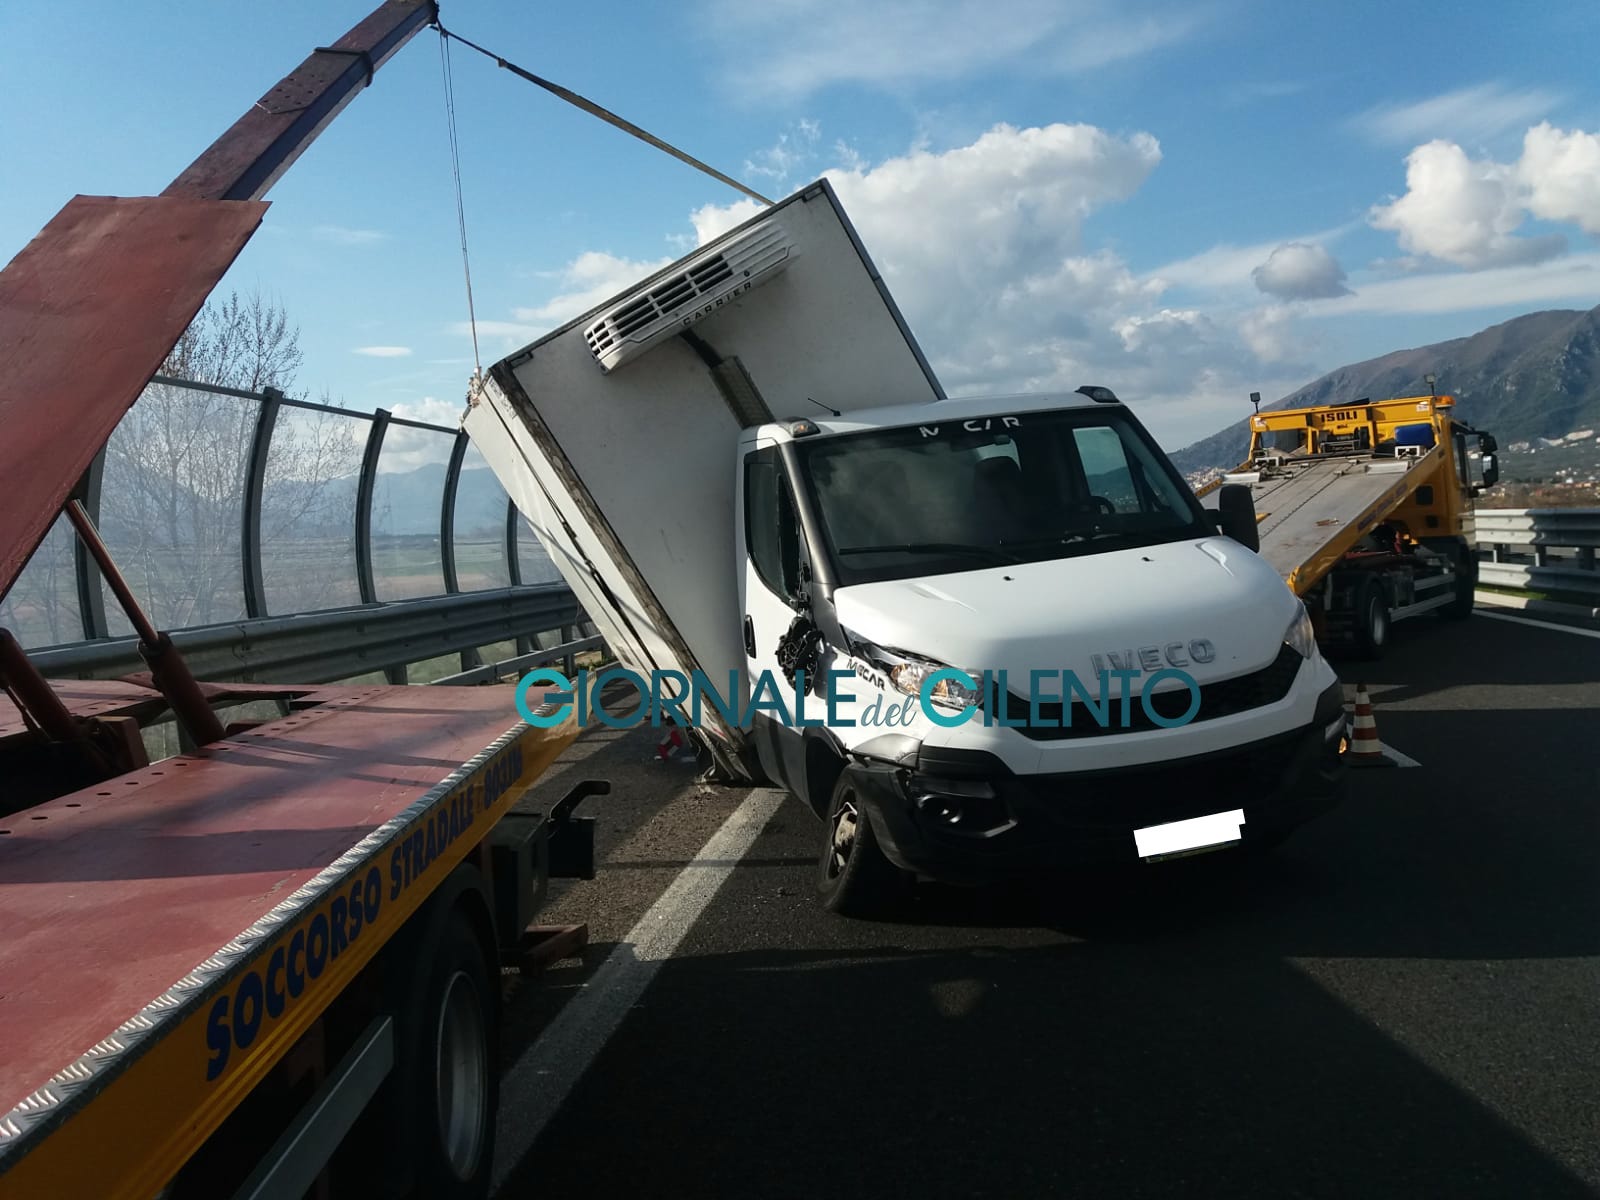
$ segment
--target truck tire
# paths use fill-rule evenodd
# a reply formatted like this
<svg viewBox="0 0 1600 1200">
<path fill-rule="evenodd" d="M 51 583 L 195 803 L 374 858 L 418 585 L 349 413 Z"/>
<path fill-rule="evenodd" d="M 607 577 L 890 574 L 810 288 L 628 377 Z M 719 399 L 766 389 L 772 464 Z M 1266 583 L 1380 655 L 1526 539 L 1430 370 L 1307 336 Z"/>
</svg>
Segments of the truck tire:
<svg viewBox="0 0 1600 1200">
<path fill-rule="evenodd" d="M 1353 635 L 1357 657 L 1368 660 L 1382 659 L 1387 647 L 1392 626 L 1388 603 L 1381 584 L 1375 579 L 1368 578 L 1360 585 L 1353 614 Z"/>
<path fill-rule="evenodd" d="M 1460 620 L 1470 617 L 1474 608 L 1477 577 L 1477 559 L 1463 547 L 1457 550 L 1455 591 L 1452 602 L 1439 610 L 1447 619 Z"/>
<path fill-rule="evenodd" d="M 839 915 L 851 918 L 866 918 L 878 913 L 891 899 L 900 880 L 899 870 L 883 854 L 865 809 L 861 805 L 848 778 L 842 776 L 834 787 L 825 821 L 816 876 L 817 892 L 824 908 Z"/>
<path fill-rule="evenodd" d="M 498 1102 L 498 986 L 477 930 L 462 907 L 456 903 L 438 915 L 429 934 L 417 942 L 411 987 L 396 1018 L 396 1070 L 393 1078 L 404 1113 L 400 1129 L 390 1136 L 405 1135 L 413 1161 L 411 1196 L 419 1200 L 486 1200 L 490 1193 Z"/>
</svg>

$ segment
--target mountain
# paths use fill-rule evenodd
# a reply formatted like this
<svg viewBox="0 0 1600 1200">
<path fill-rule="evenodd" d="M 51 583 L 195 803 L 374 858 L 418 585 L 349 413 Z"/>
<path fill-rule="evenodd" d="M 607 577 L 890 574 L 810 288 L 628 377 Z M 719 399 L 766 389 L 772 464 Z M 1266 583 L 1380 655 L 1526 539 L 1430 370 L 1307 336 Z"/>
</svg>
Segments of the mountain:
<svg viewBox="0 0 1600 1200">
<path fill-rule="evenodd" d="M 427 464 L 409 471 L 380 473 L 375 481 L 373 519 L 375 532 L 401 536 L 438 535 L 445 470 L 444 464 Z M 456 499 L 455 527 L 458 534 L 492 532 L 504 529 L 507 499 L 491 469 L 484 467 L 462 469 Z M 353 501 L 356 479 L 352 477 L 339 483 L 349 489 Z"/>
<path fill-rule="evenodd" d="M 1352 404 L 1357 401 L 1427 393 L 1425 374 L 1435 374 L 1438 391 L 1455 397 L 1460 420 L 1494 433 L 1502 449 L 1512 442 L 1562 438 L 1572 431 L 1600 427 L 1600 306 L 1587 311 L 1555 310 L 1526 314 L 1469 336 L 1398 352 L 1339 368 L 1263 409 Z M 1240 464 L 1249 445 L 1247 415 L 1233 426 L 1171 454 L 1180 471 L 1190 475 Z"/>
</svg>

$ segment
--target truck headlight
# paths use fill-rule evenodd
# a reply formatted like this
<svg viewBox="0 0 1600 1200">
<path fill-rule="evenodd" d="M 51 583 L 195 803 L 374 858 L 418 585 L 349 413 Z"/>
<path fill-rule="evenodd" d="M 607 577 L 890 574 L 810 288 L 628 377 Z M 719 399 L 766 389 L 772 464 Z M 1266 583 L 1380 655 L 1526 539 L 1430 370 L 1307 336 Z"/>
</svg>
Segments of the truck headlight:
<svg viewBox="0 0 1600 1200">
<path fill-rule="evenodd" d="M 946 665 L 926 660 L 908 660 L 890 667 L 889 676 L 891 683 L 904 694 L 920 697 L 929 679 L 934 675 L 955 670 Z M 969 685 L 970 677 L 964 672 L 958 673 L 965 678 L 957 678 L 945 673 L 933 683 L 928 699 L 957 710 L 977 706 L 982 699 L 980 690 Z"/>
<path fill-rule="evenodd" d="M 1310 615 L 1303 601 L 1299 601 L 1297 614 L 1285 631 L 1284 642 L 1293 648 L 1305 659 L 1313 658 L 1318 654 L 1314 628 Z"/>
<path fill-rule="evenodd" d="M 854 653 L 868 660 L 885 672 L 891 685 L 902 694 L 919 698 L 931 676 L 940 675 L 933 683 L 929 698 L 934 702 L 957 710 L 979 706 L 982 701 L 982 694 L 970 674 L 937 661 L 882 647 L 850 634 Z"/>
</svg>

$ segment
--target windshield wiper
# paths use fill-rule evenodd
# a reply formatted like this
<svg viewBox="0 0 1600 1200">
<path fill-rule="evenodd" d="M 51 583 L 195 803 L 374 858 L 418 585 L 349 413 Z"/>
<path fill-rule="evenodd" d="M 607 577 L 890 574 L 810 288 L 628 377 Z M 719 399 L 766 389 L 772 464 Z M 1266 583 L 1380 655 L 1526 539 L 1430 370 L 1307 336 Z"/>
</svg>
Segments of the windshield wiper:
<svg viewBox="0 0 1600 1200">
<path fill-rule="evenodd" d="M 1004 545 L 1023 550 L 1036 549 L 1053 545 L 1063 545 L 1081 541 L 1089 541 L 1099 538 L 1120 536 L 1121 531 L 1103 530 L 1094 530 L 1089 532 L 1064 531 L 1040 537 L 1003 542 Z"/>
<path fill-rule="evenodd" d="M 840 555 L 889 552 L 954 554 L 985 559 L 993 563 L 1013 564 L 1017 561 L 1013 556 L 997 548 L 964 544 L 931 542 L 918 542 L 841 548 L 837 551 Z"/>
</svg>

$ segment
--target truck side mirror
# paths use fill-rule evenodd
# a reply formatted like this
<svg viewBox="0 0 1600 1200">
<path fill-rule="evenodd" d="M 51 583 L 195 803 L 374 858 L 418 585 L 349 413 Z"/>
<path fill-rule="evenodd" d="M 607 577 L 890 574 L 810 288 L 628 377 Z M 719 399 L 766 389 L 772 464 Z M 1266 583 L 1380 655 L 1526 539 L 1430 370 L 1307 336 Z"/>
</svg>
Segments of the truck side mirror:
<svg viewBox="0 0 1600 1200">
<path fill-rule="evenodd" d="M 1484 489 L 1492 488 L 1498 480 L 1499 474 L 1497 458 L 1493 453 L 1484 453 L 1481 460 L 1482 464 L 1482 485 Z"/>
<path fill-rule="evenodd" d="M 1219 489 L 1217 526 L 1221 532 L 1254 552 L 1258 552 L 1260 547 L 1258 525 L 1252 493 L 1248 485 L 1240 484 L 1226 484 Z"/>
</svg>

